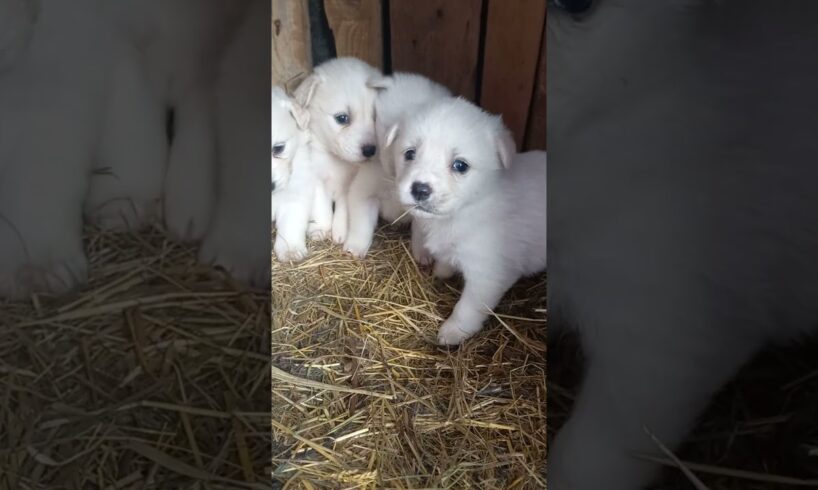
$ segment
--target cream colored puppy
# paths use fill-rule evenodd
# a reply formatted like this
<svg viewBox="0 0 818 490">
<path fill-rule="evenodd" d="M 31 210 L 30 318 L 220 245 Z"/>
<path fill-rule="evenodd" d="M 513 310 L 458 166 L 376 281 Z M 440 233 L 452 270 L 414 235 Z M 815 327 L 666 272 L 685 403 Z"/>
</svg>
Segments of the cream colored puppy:
<svg viewBox="0 0 818 490">
<path fill-rule="evenodd" d="M 309 135 L 306 129 L 309 121 L 309 113 L 276 86 L 273 90 L 272 109 L 272 160 L 271 169 L 272 181 L 271 214 L 277 230 L 274 248 L 276 256 L 280 261 L 300 261 L 307 257 L 306 235 L 316 193 L 321 184 L 307 160 L 309 153 Z"/>
<path fill-rule="evenodd" d="M 362 61 L 354 58 L 336 58 L 319 65 L 310 76 L 303 81 L 295 92 L 296 99 L 310 114 L 309 127 L 310 131 L 309 156 L 310 164 L 324 185 L 314 193 L 313 219 L 309 227 L 310 238 L 323 239 L 330 235 L 337 244 L 344 244 L 348 233 L 348 193 L 352 180 L 362 164 L 377 154 L 377 144 L 374 125 L 374 108 L 376 89 L 383 77 L 379 71 Z"/>
<path fill-rule="evenodd" d="M 460 271 L 464 275 L 464 290 L 452 313 L 439 329 L 438 340 L 443 345 L 458 344 L 478 332 L 491 310 L 495 308 L 507 290 L 521 277 L 541 272 L 546 269 L 546 153 L 537 151 L 515 155 L 515 143 L 499 117 L 490 115 L 463 99 L 451 98 L 429 105 L 389 130 L 386 141 L 391 144 L 397 170 L 397 190 L 400 201 L 411 210 L 414 225 L 422 235 L 423 243 L 435 260 L 434 275 L 445 279 Z"/>
<path fill-rule="evenodd" d="M 402 221 L 410 220 L 399 200 L 394 184 L 395 174 L 394 159 L 386 144 L 387 133 L 390 128 L 425 105 L 452 95 L 446 88 L 420 75 L 404 73 L 397 73 L 387 77 L 376 87 L 379 91 L 375 101 L 375 128 L 379 149 L 378 162 L 363 164 L 351 183 L 348 197 L 349 205 L 349 232 L 343 248 L 357 258 L 365 257 L 371 245 L 379 214 L 387 222 L 393 222 L 405 215 L 407 219 Z M 430 262 L 428 255 L 422 248 L 419 240 L 413 239 L 413 255 L 418 262 L 425 264 Z"/>
</svg>

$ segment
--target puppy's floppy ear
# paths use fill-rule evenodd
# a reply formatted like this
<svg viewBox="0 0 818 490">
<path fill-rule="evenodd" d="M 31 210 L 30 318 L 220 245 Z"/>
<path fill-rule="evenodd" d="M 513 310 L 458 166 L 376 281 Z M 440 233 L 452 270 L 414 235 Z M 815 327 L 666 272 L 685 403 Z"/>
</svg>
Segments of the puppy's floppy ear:
<svg viewBox="0 0 818 490">
<path fill-rule="evenodd" d="M 310 119 L 310 112 L 300 105 L 297 101 L 292 100 L 288 102 L 288 108 L 291 114 L 295 120 L 298 126 L 302 130 L 306 130 L 308 127 Z"/>
<path fill-rule="evenodd" d="M 323 81 L 322 77 L 319 74 L 313 73 L 303 80 L 295 91 L 294 96 L 297 103 L 303 108 L 308 108 L 317 88 Z"/>
<path fill-rule="evenodd" d="M 382 76 L 380 77 L 376 77 L 370 78 L 367 82 L 367 87 L 373 89 L 377 91 L 385 90 L 393 86 L 394 80 L 391 76 Z"/>
<path fill-rule="evenodd" d="M 387 130 L 385 142 L 385 146 L 388 147 L 392 145 L 396 138 L 399 130 L 399 124 L 394 124 Z"/>
<path fill-rule="evenodd" d="M 496 131 L 495 129 L 494 139 L 500 161 L 503 169 L 509 169 L 512 163 L 513 158 L 517 151 L 516 147 L 516 143 L 512 134 L 503 123 L 501 117 L 498 117 L 498 123 Z"/>
</svg>

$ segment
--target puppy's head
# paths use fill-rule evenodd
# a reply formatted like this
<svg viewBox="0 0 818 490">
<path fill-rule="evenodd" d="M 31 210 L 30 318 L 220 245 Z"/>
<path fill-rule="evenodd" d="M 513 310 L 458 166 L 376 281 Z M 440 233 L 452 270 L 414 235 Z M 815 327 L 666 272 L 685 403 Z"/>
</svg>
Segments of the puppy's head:
<svg viewBox="0 0 818 490">
<path fill-rule="evenodd" d="M 375 104 L 375 127 L 379 149 L 379 160 L 387 176 L 395 178 L 394 154 L 386 141 L 388 132 L 391 127 L 422 109 L 426 105 L 451 96 L 450 92 L 444 87 L 421 75 L 397 72 L 381 81 Z"/>
<path fill-rule="evenodd" d="M 296 102 L 292 99 L 279 87 L 272 88 L 271 137 L 271 160 L 272 190 L 285 187 L 289 181 L 292 170 L 292 160 L 295 153 L 303 142 L 303 135 L 309 120 L 309 114 Z"/>
<path fill-rule="evenodd" d="M 491 192 L 502 172 L 510 167 L 515 150 L 514 140 L 499 116 L 493 116 L 461 98 L 448 98 L 428 106 L 389 129 L 386 142 L 391 146 L 397 174 L 396 179 L 398 195 L 402 204 L 410 208 L 413 215 L 423 217 L 445 217 L 453 214 Z"/>
<path fill-rule="evenodd" d="M 354 163 L 361 163 L 375 156 L 377 149 L 377 144 L 374 125 L 374 101 L 382 75 L 379 71 L 362 61 L 354 58 L 337 58 L 328 61 L 315 68 L 314 72 L 301 83 L 295 93 L 296 100 L 310 112 L 310 130 L 314 137 L 335 156 L 344 161 Z"/>
</svg>

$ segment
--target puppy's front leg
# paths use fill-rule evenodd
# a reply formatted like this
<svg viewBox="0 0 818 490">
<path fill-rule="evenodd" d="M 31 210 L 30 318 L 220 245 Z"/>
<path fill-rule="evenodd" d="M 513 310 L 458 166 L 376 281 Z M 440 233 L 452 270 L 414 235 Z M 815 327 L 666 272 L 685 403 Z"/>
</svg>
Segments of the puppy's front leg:
<svg viewBox="0 0 818 490">
<path fill-rule="evenodd" d="M 335 201 L 335 206 L 332 223 L 332 237 L 334 242 L 338 244 L 343 244 L 346 240 L 349 225 L 348 204 L 348 196 L 342 193 Z"/>
<path fill-rule="evenodd" d="M 351 196 L 349 203 L 349 233 L 344 245 L 345 250 L 350 253 L 356 258 L 363 259 L 371 246 L 378 218 L 378 202 L 376 198 L 372 197 L 365 198 L 360 196 Z"/>
<path fill-rule="evenodd" d="M 491 310 L 495 308 L 504 294 L 516 282 L 516 277 L 501 274 L 492 274 L 485 271 L 473 271 L 468 269 L 463 270 L 464 276 L 464 290 L 451 315 L 441 326 L 438 335 L 438 340 L 441 345 L 457 345 L 481 330 L 484 322 Z"/>
<path fill-rule="evenodd" d="M 309 256 L 306 244 L 306 235 L 309 218 L 309 207 L 304 202 L 296 201 L 289 201 L 281 204 L 278 210 L 276 222 L 277 231 L 274 248 L 278 260 L 282 262 L 298 262 Z M 307 199 L 312 200 L 313 196 L 309 195 Z"/>
<path fill-rule="evenodd" d="M 311 219 L 308 228 L 308 232 L 310 240 L 323 240 L 328 239 L 331 233 L 333 215 L 332 206 L 332 202 L 324 186 L 319 184 L 315 190 L 312 207 Z"/>
<path fill-rule="evenodd" d="M 421 266 L 427 266 L 432 264 L 433 258 L 431 254 L 425 245 L 425 240 L 424 233 L 421 227 L 416 221 L 411 224 L 411 249 L 412 255 L 417 264 Z"/>
<path fill-rule="evenodd" d="M 164 219 L 168 230 L 175 239 L 182 241 L 199 241 L 205 233 L 210 222 L 214 192 L 214 176 L 216 168 L 216 154 L 214 118 L 210 87 L 201 86 L 190 90 L 175 108 L 174 134 L 170 149 L 169 161 L 164 186 Z"/>
</svg>

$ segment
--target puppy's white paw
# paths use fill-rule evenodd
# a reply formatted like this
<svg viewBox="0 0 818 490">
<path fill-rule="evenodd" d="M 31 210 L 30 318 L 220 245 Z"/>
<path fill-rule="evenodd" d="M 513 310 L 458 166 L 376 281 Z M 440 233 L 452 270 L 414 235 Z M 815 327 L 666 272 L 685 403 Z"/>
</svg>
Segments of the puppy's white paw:
<svg viewBox="0 0 818 490">
<path fill-rule="evenodd" d="M 349 253 L 354 257 L 358 259 L 362 259 L 365 258 L 371 245 L 371 240 L 361 239 L 358 237 L 350 236 L 344 244 L 344 250 Z"/>
<path fill-rule="evenodd" d="M 281 262 L 291 262 L 295 263 L 303 260 L 308 257 L 309 252 L 305 245 L 298 245 L 292 246 L 283 240 L 276 239 L 274 248 L 277 259 Z"/>
<path fill-rule="evenodd" d="M 432 265 L 434 263 L 434 259 L 432 255 L 425 249 L 417 250 L 415 246 L 412 249 L 412 256 L 416 263 L 420 266 L 424 267 Z"/>
<path fill-rule="evenodd" d="M 342 245 L 346 242 L 347 236 L 347 230 L 346 226 L 339 226 L 333 225 L 332 232 L 331 231 L 332 236 L 332 240 L 337 244 Z"/>
<path fill-rule="evenodd" d="M 328 239 L 331 235 L 331 231 L 330 227 L 320 226 L 316 224 L 311 222 L 308 226 L 307 232 L 310 240 L 315 241 L 323 241 Z"/>
<path fill-rule="evenodd" d="M 456 273 L 456 269 L 447 263 L 441 261 L 437 261 L 434 265 L 433 272 L 433 276 L 437 278 L 442 280 L 446 280 L 452 278 Z"/>
<path fill-rule="evenodd" d="M 26 259 L 17 254 L 7 255 L 0 255 L 0 297 L 15 299 L 21 299 L 32 293 L 39 293 L 62 294 L 71 290 L 86 280 L 88 264 L 85 256 L 81 250 L 77 252 L 68 252 L 64 250 L 58 250 L 51 254 L 31 257 Z"/>
<path fill-rule="evenodd" d="M 211 233 L 205 238 L 199 253 L 199 260 L 203 263 L 213 264 L 223 267 L 237 281 L 256 287 L 267 287 L 270 283 L 269 241 L 266 247 L 254 240 L 236 240 L 234 235 L 227 236 L 223 233 Z"/>
<path fill-rule="evenodd" d="M 179 191 L 166 194 L 164 205 L 164 219 L 167 230 L 173 239 L 183 242 L 195 242 L 201 240 L 205 234 L 210 220 L 210 196 L 203 192 L 193 192 L 187 193 Z"/>
<path fill-rule="evenodd" d="M 470 329 L 462 325 L 457 321 L 452 318 L 448 318 L 441 326 L 438 333 L 438 343 L 441 345 L 458 345 L 476 333 L 474 329 Z"/>
<path fill-rule="evenodd" d="M 120 232 L 137 231 L 147 226 L 156 216 L 156 203 L 129 199 L 116 199 L 96 206 L 87 206 L 85 215 L 88 221 L 102 229 Z"/>
</svg>

